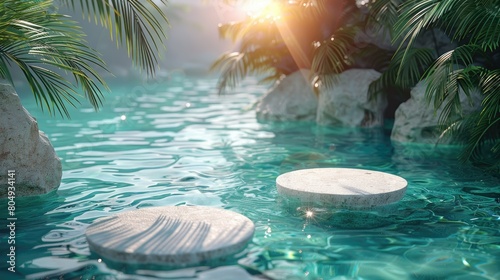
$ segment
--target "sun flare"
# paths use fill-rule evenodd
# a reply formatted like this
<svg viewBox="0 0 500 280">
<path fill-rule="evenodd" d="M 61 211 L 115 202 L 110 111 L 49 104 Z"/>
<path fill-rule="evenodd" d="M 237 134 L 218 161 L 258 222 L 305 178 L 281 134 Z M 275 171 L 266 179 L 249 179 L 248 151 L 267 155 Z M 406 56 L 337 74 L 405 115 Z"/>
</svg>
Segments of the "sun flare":
<svg viewBox="0 0 500 280">
<path fill-rule="evenodd" d="M 241 8 L 246 14 L 252 17 L 263 17 L 272 18 L 276 19 L 281 17 L 281 10 L 279 4 L 274 0 L 254 0 L 250 1 L 245 1 Z"/>
</svg>

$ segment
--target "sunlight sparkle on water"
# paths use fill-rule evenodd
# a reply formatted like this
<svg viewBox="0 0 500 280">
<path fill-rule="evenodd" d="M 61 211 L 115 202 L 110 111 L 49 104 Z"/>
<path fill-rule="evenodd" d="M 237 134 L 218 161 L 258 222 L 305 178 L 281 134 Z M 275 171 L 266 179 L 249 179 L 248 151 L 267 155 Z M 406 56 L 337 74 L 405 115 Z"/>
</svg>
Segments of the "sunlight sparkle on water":
<svg viewBox="0 0 500 280">
<path fill-rule="evenodd" d="M 308 210 L 307 212 L 306 210 L 306 217 L 309 218 L 313 217 L 313 213 L 314 214 L 312 211 Z"/>
<path fill-rule="evenodd" d="M 123 121 L 126 120 L 127 116 L 126 118 L 126 115 L 121 115 L 120 119 Z"/>
</svg>

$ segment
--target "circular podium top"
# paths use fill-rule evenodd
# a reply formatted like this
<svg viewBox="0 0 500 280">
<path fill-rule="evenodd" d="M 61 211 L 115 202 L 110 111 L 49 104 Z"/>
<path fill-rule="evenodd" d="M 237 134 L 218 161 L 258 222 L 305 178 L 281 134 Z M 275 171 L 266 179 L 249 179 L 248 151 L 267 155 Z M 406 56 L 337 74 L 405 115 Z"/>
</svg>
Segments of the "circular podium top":
<svg viewBox="0 0 500 280">
<path fill-rule="evenodd" d="M 403 197 L 407 186 L 407 181 L 398 176 L 382 172 L 361 169 L 341 168 L 315 168 L 311 169 L 303 169 L 285 173 L 277 177 L 276 182 L 277 189 L 280 194 L 290 198 L 297 199 L 302 203 L 319 203 L 328 206 L 334 206 L 350 208 L 368 208 L 387 204 L 398 201 Z"/>
<path fill-rule="evenodd" d="M 129 263 L 174 265 L 183 266 L 212 260 L 216 260 L 241 251 L 252 237 L 254 232 L 254 224 L 247 218 L 240 214 L 217 208 L 201 206 L 167 206 L 163 207 L 153 207 L 124 212 L 111 216 L 98 219 L 86 229 L 86 237 L 91 251 L 115 261 Z"/>
</svg>

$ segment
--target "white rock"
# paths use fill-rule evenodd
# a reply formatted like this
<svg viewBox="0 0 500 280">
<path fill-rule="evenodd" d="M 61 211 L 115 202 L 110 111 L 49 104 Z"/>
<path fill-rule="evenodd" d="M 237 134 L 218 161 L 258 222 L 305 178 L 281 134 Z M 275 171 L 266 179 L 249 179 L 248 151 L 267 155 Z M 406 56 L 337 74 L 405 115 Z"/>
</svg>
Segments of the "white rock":
<svg viewBox="0 0 500 280">
<path fill-rule="evenodd" d="M 438 126 L 438 122 L 439 116 L 443 110 L 443 105 L 435 112 L 433 105 L 426 102 L 425 97 L 425 92 L 428 85 L 423 81 L 417 84 L 411 91 L 411 98 L 399 106 L 395 113 L 395 120 L 391 135 L 391 140 L 398 142 L 403 142 L 430 144 L 436 144 L 441 133 L 441 130 Z M 474 104 L 470 104 L 465 94 L 462 93 L 460 98 L 464 113 L 468 114 L 478 109 L 481 103 L 481 94 L 472 94 Z M 438 142 L 446 144 L 448 140 L 444 139 Z"/>
<path fill-rule="evenodd" d="M 369 99 L 368 90 L 370 83 L 379 78 L 381 74 L 375 70 L 369 69 L 351 69 L 337 75 L 334 85 L 330 88 L 321 88 L 319 96 L 318 107 L 316 120 L 318 124 L 355 127 L 374 127 L 383 125 L 383 116 L 387 103 L 386 95 L 378 94 L 376 98 Z"/>
<path fill-rule="evenodd" d="M 407 184 L 406 180 L 398 176 L 382 172 L 361 169 L 339 168 L 313 168 L 311 169 L 303 169 L 285 173 L 277 177 L 276 184 L 278 193 L 285 197 L 299 201 L 302 205 L 339 207 L 348 209 L 363 208 L 369 208 L 389 204 L 398 201 L 403 197 L 406 190 Z"/>
<path fill-rule="evenodd" d="M 247 218 L 240 214 L 218 208 L 202 206 L 165 206 L 163 207 L 154 207 L 124 212 L 96 220 L 86 229 L 86 237 L 89 244 L 90 250 L 106 258 L 120 262 L 136 264 L 155 264 L 184 266 L 211 261 L 216 261 L 241 251 L 252 238 L 254 231 L 254 224 Z"/>
<path fill-rule="evenodd" d="M 256 107 L 256 111 L 258 119 L 277 120 L 313 120 L 315 119 L 318 101 L 313 89 L 311 82 L 309 82 L 310 70 L 299 70 L 288 76 L 282 80 L 265 95 L 259 101 Z"/>
<path fill-rule="evenodd" d="M 7 197 L 7 170 L 15 170 L 15 193 L 16 197 L 42 194 L 50 191 L 56 188 L 60 185 L 62 174 L 62 168 L 61 163 L 47 137 L 44 133 L 38 130 L 38 126 L 36 121 L 25 109 L 21 104 L 18 96 L 13 87 L 7 81 L 0 81 L 0 125 L 0 169 L 2 173 L 0 176 L 0 197 Z"/>
</svg>

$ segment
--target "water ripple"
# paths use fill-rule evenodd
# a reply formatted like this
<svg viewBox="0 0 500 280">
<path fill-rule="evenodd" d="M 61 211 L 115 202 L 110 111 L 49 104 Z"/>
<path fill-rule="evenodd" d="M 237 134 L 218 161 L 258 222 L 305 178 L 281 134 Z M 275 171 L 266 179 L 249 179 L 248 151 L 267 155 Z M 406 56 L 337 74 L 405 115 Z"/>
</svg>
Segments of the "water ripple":
<svg viewBox="0 0 500 280">
<path fill-rule="evenodd" d="M 252 79 L 234 93 L 226 96 L 216 96 L 215 79 L 193 79 L 179 75 L 163 82 L 116 87 L 115 93 L 98 114 L 87 108 L 72 111 L 72 119 L 56 120 L 41 113 L 27 99 L 22 102 L 36 116 L 40 128 L 47 133 L 62 161 L 64 171 L 62 184 L 57 192 L 34 200 L 19 199 L 19 218 L 25 230 L 19 240 L 25 262 L 19 264 L 20 274 L 35 277 L 89 278 L 93 275 L 111 278 L 146 279 L 161 278 L 167 275 L 183 275 L 188 279 L 216 273 L 208 268 L 177 271 L 148 270 L 109 265 L 96 261 L 89 251 L 83 235 L 85 227 L 97 218 L 133 209 L 166 205 L 209 205 L 233 210 L 249 217 L 256 225 L 255 236 L 246 253 L 236 258 L 241 268 L 276 279 L 431 279 L 451 277 L 458 279 L 499 279 L 500 207 L 495 200 L 500 192 L 500 182 L 469 166 L 464 167 L 456 163 L 455 159 L 442 153 L 424 153 L 425 149 L 394 146 L 384 129 L 358 129 L 323 127 L 311 123 L 273 122 L 257 121 L 250 107 L 265 90 Z M 409 184 L 407 193 L 401 202 L 384 211 L 363 213 L 325 209 L 287 209 L 278 196 L 275 187 L 275 178 L 283 172 L 310 167 L 355 167 L 389 172 L 406 178 Z M 51 262 L 65 263 L 65 269 L 54 267 Z M 307 217 L 303 210 L 314 211 L 314 218 Z"/>
</svg>

